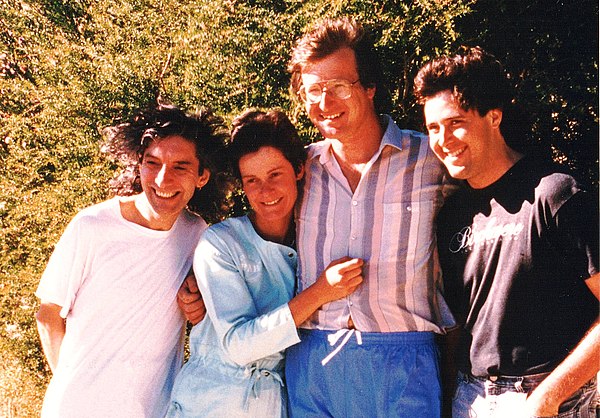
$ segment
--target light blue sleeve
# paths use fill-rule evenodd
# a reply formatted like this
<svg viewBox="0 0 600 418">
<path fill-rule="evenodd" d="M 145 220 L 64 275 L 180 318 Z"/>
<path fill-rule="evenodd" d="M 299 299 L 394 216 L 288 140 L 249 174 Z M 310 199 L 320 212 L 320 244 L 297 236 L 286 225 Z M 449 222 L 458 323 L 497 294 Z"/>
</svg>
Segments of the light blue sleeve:
<svg viewBox="0 0 600 418">
<path fill-rule="evenodd" d="M 251 292 L 241 272 L 239 259 L 232 254 L 232 248 L 210 229 L 202 236 L 194 256 L 194 271 L 210 318 L 215 329 L 221 345 L 232 361 L 241 366 L 277 353 L 300 341 L 289 306 L 287 302 L 267 313 L 259 315 Z"/>
</svg>

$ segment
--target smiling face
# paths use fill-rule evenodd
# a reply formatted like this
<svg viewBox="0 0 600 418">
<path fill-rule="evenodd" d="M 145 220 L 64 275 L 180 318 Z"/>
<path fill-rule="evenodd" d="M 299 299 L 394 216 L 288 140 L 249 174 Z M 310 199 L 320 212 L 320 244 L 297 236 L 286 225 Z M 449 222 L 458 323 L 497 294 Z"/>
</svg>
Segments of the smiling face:
<svg viewBox="0 0 600 418">
<path fill-rule="evenodd" d="M 290 223 L 292 218 L 292 214 L 297 197 L 297 181 L 303 176 L 303 169 L 299 173 L 295 173 L 293 166 L 278 149 L 265 145 L 255 152 L 244 155 L 239 161 L 239 169 L 241 176 L 243 190 L 254 212 L 255 221 L 261 233 L 269 234 L 271 226 L 277 229 Z"/>
<path fill-rule="evenodd" d="M 205 169 L 199 174 L 200 164 L 196 155 L 196 148 L 193 143 L 179 136 L 171 136 L 166 138 L 153 141 L 148 147 L 144 153 L 140 167 L 140 178 L 145 200 L 140 200 L 138 207 L 142 216 L 160 224 L 172 225 L 192 197 L 196 189 L 206 185 L 211 173 Z"/>
<path fill-rule="evenodd" d="M 310 119 L 324 137 L 338 140 L 343 142 L 353 137 L 358 138 L 362 135 L 360 130 L 364 126 L 371 126 L 364 122 L 370 118 L 378 119 L 374 109 L 373 99 L 375 94 L 375 88 L 366 88 L 359 82 L 352 86 L 352 94 L 350 98 L 340 99 L 329 93 L 323 94 L 319 102 L 312 104 L 306 103 L 306 110 Z M 342 48 L 322 59 L 312 62 L 304 68 L 301 75 L 302 85 L 306 86 L 331 80 L 343 80 L 352 83 L 359 79 L 354 51 L 349 48 Z"/>
<path fill-rule="evenodd" d="M 492 109 L 487 114 L 482 116 L 475 110 L 464 110 L 457 103 L 450 91 L 446 90 L 426 99 L 424 107 L 425 120 L 429 135 L 430 146 L 438 158 L 444 163 L 452 177 L 465 180 L 474 188 L 486 187 L 502 175 L 511 164 L 506 158 L 507 148 L 499 128 L 503 113 L 498 109 Z"/>
</svg>

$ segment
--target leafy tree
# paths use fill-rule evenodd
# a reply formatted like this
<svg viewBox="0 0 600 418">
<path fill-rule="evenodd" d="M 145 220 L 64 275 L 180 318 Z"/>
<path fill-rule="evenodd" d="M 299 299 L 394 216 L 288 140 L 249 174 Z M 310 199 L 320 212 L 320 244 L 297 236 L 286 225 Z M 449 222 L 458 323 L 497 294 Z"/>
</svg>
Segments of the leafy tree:
<svg viewBox="0 0 600 418">
<path fill-rule="evenodd" d="M 472 6 L 472 12 L 459 21 L 457 26 L 465 44 L 478 44 L 490 51 L 503 61 L 512 75 L 519 92 L 519 100 L 524 106 L 530 118 L 532 130 L 529 142 L 551 150 L 555 160 L 567 165 L 577 172 L 582 181 L 598 187 L 598 145 L 599 141 L 598 118 L 598 39 L 598 2 L 593 0 L 542 1 L 536 0 L 521 2 L 506 0 L 479 0 Z"/>
<path fill-rule="evenodd" d="M 296 116 L 300 133 L 308 143 L 318 135 L 290 97 L 286 67 L 293 42 L 310 23 L 324 16 L 353 15 L 374 31 L 388 81 L 391 103 L 390 112 L 403 128 L 422 129 L 422 114 L 411 98 L 412 78 L 424 62 L 463 43 L 483 45 L 505 61 L 514 75 L 523 100 L 534 117 L 532 140 L 553 146 L 557 157 L 581 170 L 587 178 L 597 181 L 598 107 L 597 101 L 598 41 L 597 5 L 589 1 L 548 3 L 537 0 L 521 3 L 504 0 L 382 0 L 378 1 L 210 0 L 0 0 L 0 246 L 0 361 L 7 365 L 0 375 L 0 415 L 36 416 L 49 374 L 38 343 L 33 316 L 38 304 L 33 294 L 54 244 L 68 221 L 80 209 L 108 197 L 106 184 L 116 168 L 99 155 L 100 129 L 159 97 L 188 109 L 207 104 L 228 120 L 248 107 L 280 107 Z"/>
</svg>

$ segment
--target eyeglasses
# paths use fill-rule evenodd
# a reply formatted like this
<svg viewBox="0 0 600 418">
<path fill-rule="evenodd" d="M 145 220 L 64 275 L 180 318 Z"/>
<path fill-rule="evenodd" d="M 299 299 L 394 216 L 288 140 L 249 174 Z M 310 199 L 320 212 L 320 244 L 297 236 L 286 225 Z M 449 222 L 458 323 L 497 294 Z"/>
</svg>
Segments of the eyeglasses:
<svg viewBox="0 0 600 418">
<path fill-rule="evenodd" d="M 326 92 L 330 93 L 337 98 L 343 100 L 349 99 L 352 95 L 352 86 L 360 81 L 350 82 L 345 80 L 340 80 L 334 79 L 308 85 L 309 86 L 303 86 L 299 89 L 298 93 L 302 100 L 310 104 L 318 103 L 322 100 L 322 96 Z"/>
</svg>

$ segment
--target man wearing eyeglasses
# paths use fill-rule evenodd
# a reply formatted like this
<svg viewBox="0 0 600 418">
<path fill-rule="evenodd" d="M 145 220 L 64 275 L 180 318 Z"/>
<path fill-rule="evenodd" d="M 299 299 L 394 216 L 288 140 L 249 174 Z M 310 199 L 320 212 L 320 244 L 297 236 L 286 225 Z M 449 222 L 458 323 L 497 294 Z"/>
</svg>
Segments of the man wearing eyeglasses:
<svg viewBox="0 0 600 418">
<path fill-rule="evenodd" d="M 321 270 L 337 257 L 348 256 L 365 259 L 364 282 L 354 294 L 342 300 L 324 305 L 300 328 L 301 342 L 288 350 L 285 370 L 292 417 L 324 416 L 335 417 L 439 417 L 441 399 L 435 335 L 454 322 L 439 291 L 440 278 L 435 248 L 434 219 L 443 201 L 442 182 L 444 171 L 429 148 L 426 136 L 413 131 L 402 130 L 386 115 L 378 116 L 379 106 L 385 93 L 378 59 L 372 42 L 360 24 L 347 18 L 322 21 L 299 39 L 293 51 L 289 69 L 292 74 L 291 89 L 301 100 L 310 119 L 324 137 L 322 141 L 310 145 L 303 195 L 297 211 L 297 238 L 299 258 L 299 291 L 311 285 Z"/>
</svg>

